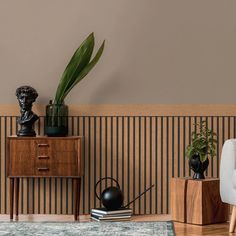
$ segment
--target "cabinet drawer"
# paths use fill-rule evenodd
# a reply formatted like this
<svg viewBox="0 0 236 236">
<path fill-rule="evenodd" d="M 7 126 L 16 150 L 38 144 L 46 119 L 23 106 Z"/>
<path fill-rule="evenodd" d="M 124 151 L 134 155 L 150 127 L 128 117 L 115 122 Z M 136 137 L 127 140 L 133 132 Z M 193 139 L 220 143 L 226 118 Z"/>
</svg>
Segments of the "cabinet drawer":
<svg viewBox="0 0 236 236">
<path fill-rule="evenodd" d="M 72 165 L 68 163 L 58 163 L 53 166 L 52 171 L 53 176 L 60 176 L 64 177 L 69 176 L 80 176 L 80 173 L 78 168 L 77 165 Z"/>
<path fill-rule="evenodd" d="M 39 140 L 35 140 L 34 144 L 35 154 L 36 154 L 36 158 L 38 158 L 38 156 L 49 156 L 50 154 L 51 147 L 51 143 L 49 142 L 47 142 L 49 141 L 45 139 L 41 139 Z"/>
<path fill-rule="evenodd" d="M 53 151 L 52 154 L 52 158 L 54 163 L 61 164 L 77 164 L 78 160 L 78 156 L 76 152 L 74 151 L 60 151 L 62 152 L 57 151 Z"/>
<path fill-rule="evenodd" d="M 38 177 L 42 176 L 65 177 L 75 176 L 77 177 L 83 175 L 82 169 L 81 142 L 81 138 L 56 138 L 40 137 L 24 138 L 19 137 L 17 138 L 8 138 L 8 147 L 7 164 L 8 176 L 13 176 Z"/>
<path fill-rule="evenodd" d="M 48 176 L 52 175 L 52 157 L 49 155 L 38 155 L 35 159 L 35 164 L 34 168 L 35 167 L 34 171 L 36 176 L 38 175 L 41 176 Z"/>
<path fill-rule="evenodd" d="M 35 167 L 35 170 L 33 176 L 43 176 L 48 177 L 46 176 L 61 177 L 78 176 L 80 176 L 80 174 L 76 165 L 66 164 L 56 164 L 52 166 L 43 165 L 39 165 Z"/>
<path fill-rule="evenodd" d="M 54 140 L 50 140 L 51 147 L 53 151 L 60 152 L 71 152 L 76 150 L 76 146 L 75 144 L 77 140 L 66 140 L 56 139 L 52 139 Z"/>
<path fill-rule="evenodd" d="M 35 176 L 51 176 L 53 175 L 52 168 L 50 166 L 44 165 L 39 165 L 35 167 L 35 173 L 34 171 Z"/>
</svg>

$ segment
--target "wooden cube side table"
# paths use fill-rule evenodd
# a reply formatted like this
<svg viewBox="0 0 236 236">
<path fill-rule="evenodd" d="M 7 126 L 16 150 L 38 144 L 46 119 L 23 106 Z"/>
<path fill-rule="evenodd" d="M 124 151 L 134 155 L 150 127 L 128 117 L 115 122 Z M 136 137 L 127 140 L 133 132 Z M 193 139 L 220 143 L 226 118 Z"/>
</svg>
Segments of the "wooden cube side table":
<svg viewBox="0 0 236 236">
<path fill-rule="evenodd" d="M 220 197 L 219 188 L 219 179 L 215 178 L 209 178 L 202 180 L 196 180 L 185 178 L 173 178 L 171 181 L 171 211 L 173 220 L 187 223 L 194 224 L 202 225 L 215 223 L 226 222 L 229 216 L 229 209 L 228 205 L 222 202 Z"/>
</svg>

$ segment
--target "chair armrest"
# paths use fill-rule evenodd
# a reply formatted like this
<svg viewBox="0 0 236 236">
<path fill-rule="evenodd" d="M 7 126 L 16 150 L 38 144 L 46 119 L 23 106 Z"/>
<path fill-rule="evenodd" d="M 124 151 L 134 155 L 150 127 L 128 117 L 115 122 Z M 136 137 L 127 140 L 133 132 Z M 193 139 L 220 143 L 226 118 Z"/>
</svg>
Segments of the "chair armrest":
<svg viewBox="0 0 236 236">
<path fill-rule="evenodd" d="M 232 173 L 232 183 L 234 188 L 236 189 L 236 169 L 234 169 Z"/>
</svg>

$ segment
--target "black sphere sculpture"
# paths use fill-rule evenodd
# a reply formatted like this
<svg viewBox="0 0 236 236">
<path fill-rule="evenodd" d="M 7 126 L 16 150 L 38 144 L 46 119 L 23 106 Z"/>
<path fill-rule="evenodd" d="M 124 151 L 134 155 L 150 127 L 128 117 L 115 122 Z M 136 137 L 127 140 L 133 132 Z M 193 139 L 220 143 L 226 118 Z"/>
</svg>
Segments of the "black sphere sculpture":
<svg viewBox="0 0 236 236">
<path fill-rule="evenodd" d="M 37 91 L 33 88 L 29 86 L 22 86 L 16 89 L 16 94 L 20 107 L 21 116 L 17 118 L 17 121 L 20 126 L 21 124 L 21 129 L 17 132 L 17 136 L 36 136 L 36 134 L 33 128 L 33 123 L 40 118 L 33 112 L 32 111 L 32 105 L 35 101 L 38 96 L 38 95 Z"/>
<path fill-rule="evenodd" d="M 102 178 L 96 183 L 95 188 L 95 193 L 96 197 L 100 200 L 106 209 L 112 211 L 117 210 L 121 208 L 126 208 L 131 204 L 138 199 L 148 191 L 152 189 L 154 186 L 154 184 L 150 186 L 150 187 L 146 189 L 131 201 L 127 204 L 124 206 L 123 207 L 124 196 L 121 190 L 118 182 L 113 178 L 109 177 L 104 177 L 106 178 Z M 99 197 L 96 191 L 97 189 L 98 184 L 103 180 L 105 180 L 106 179 L 110 179 L 115 182 L 116 182 L 117 186 L 117 187 L 112 186 L 107 188 L 102 192 L 101 197 Z"/>
<path fill-rule="evenodd" d="M 107 210 L 116 210 L 122 207 L 124 198 L 123 194 L 121 190 L 118 182 L 114 179 L 110 177 L 106 177 L 101 179 L 96 183 L 95 190 L 96 196 L 98 199 L 102 201 L 102 203 Z M 97 185 L 104 179 L 110 179 L 116 182 L 117 186 L 117 187 L 112 186 L 107 188 L 102 192 L 101 197 L 98 197 L 97 193 L 96 192 Z"/>
<path fill-rule="evenodd" d="M 120 208 L 123 204 L 123 198 L 124 200 L 123 194 L 119 188 L 115 187 L 109 187 L 102 192 L 101 196 L 102 202 L 106 209 L 111 210 L 116 210 Z"/>
</svg>

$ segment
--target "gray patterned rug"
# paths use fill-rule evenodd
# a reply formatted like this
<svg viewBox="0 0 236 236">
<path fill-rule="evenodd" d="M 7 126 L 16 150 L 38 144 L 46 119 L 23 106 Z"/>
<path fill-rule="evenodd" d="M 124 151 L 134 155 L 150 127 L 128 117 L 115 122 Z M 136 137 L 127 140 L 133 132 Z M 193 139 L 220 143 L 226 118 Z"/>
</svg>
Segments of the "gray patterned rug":
<svg viewBox="0 0 236 236">
<path fill-rule="evenodd" d="M 34 235 L 39 236 L 49 236 L 53 235 L 62 236 L 111 236 L 151 236 L 153 235 L 158 236 L 174 236 L 173 223 L 171 222 L 89 222 L 79 223 L 75 222 L 71 223 L 45 222 L 36 223 L 24 222 L 0 222 L 0 235 L 23 236 L 30 236 Z"/>
</svg>

